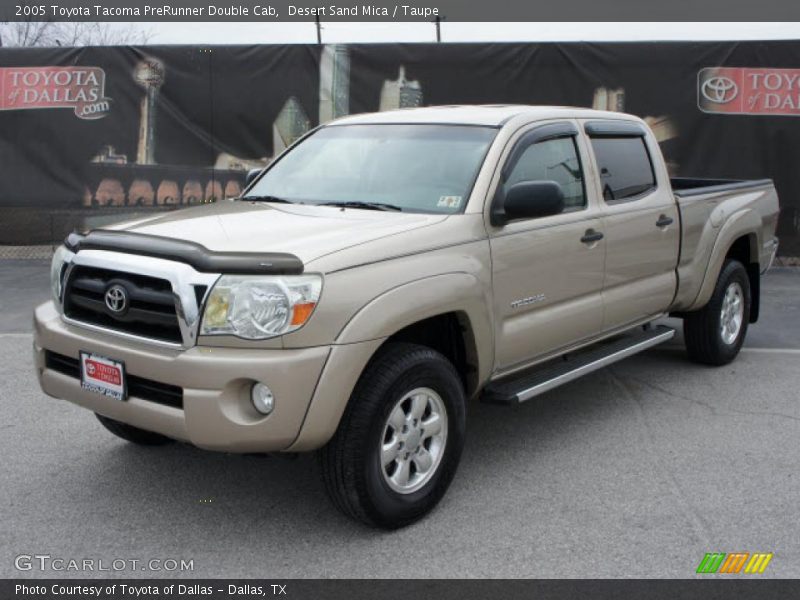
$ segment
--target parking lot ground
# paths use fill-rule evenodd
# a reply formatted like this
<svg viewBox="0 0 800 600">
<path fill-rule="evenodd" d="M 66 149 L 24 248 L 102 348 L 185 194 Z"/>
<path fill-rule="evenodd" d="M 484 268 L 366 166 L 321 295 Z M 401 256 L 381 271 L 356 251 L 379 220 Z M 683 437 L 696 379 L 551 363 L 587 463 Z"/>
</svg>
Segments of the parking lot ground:
<svg viewBox="0 0 800 600">
<path fill-rule="evenodd" d="M 17 571 L 13 559 L 20 554 L 46 554 L 67 559 L 192 560 L 194 570 L 174 573 L 137 569 L 100 573 L 105 576 L 261 577 L 410 577 L 692 577 L 705 552 L 771 552 L 775 555 L 763 577 L 800 577 L 800 269 L 775 269 L 764 280 L 761 322 L 751 328 L 745 350 L 731 366 L 709 368 L 687 362 L 679 339 L 595 373 L 514 408 L 477 404 L 469 406 L 467 441 L 460 469 L 445 499 L 429 517 L 406 529 L 389 533 L 367 529 L 339 515 L 327 501 L 313 455 L 292 459 L 207 453 L 182 444 L 158 448 L 137 448 L 109 435 L 87 411 L 43 395 L 36 385 L 31 364 L 30 310 L 47 296 L 47 264 L 11 262 L 0 266 L 0 577 L 82 577 L 93 573 Z"/>
</svg>

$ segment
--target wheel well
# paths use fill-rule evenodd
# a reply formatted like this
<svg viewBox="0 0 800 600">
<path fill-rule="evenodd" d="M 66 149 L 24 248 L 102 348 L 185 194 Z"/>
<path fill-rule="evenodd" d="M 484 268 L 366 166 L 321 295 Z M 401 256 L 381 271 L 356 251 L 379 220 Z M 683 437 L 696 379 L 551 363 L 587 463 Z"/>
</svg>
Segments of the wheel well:
<svg viewBox="0 0 800 600">
<path fill-rule="evenodd" d="M 390 336 L 385 343 L 398 342 L 413 343 L 426 346 L 435 350 L 448 358 L 460 375 L 467 397 L 473 394 L 477 386 L 477 352 L 474 337 L 469 319 L 465 313 L 450 312 L 425 319 L 409 325 Z"/>
<path fill-rule="evenodd" d="M 754 323 L 758 320 L 760 308 L 760 270 L 758 260 L 757 238 L 754 234 L 748 234 L 740 237 L 733 242 L 726 255 L 726 259 L 731 259 L 736 260 L 744 266 L 748 274 L 751 292 L 751 305 L 749 322 Z"/>
</svg>

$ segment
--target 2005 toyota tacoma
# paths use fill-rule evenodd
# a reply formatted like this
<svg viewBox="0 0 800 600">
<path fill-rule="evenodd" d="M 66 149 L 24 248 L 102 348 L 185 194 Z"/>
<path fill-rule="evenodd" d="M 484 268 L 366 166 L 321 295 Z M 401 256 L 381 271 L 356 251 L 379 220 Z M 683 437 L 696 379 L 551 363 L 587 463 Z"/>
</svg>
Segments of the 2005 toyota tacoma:
<svg viewBox="0 0 800 600">
<path fill-rule="evenodd" d="M 674 330 L 653 321 L 665 315 L 681 316 L 690 359 L 718 366 L 734 359 L 759 311 L 760 277 L 775 256 L 778 201 L 771 181 L 670 179 L 656 140 L 644 121 L 629 115 L 572 108 L 513 106 L 468 106 L 413 109 L 347 117 L 311 131 L 250 180 L 241 197 L 68 236 L 52 262 L 52 300 L 35 309 L 35 362 L 43 391 L 92 410 L 111 432 L 134 443 L 155 445 L 178 439 L 206 449 L 244 453 L 319 451 L 326 487 L 335 504 L 348 515 L 374 526 L 393 528 L 418 520 L 442 498 L 456 471 L 465 438 L 465 403 L 472 399 L 512 405 L 673 337 Z"/>
</svg>

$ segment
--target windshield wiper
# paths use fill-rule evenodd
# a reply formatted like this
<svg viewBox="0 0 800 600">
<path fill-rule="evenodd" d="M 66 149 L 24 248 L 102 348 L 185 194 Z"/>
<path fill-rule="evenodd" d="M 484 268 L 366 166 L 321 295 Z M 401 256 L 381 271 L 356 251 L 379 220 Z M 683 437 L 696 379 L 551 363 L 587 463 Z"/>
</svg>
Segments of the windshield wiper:
<svg viewBox="0 0 800 600">
<path fill-rule="evenodd" d="M 326 202 L 319 204 L 323 206 L 334 206 L 346 208 L 356 208 L 372 210 L 393 211 L 398 211 L 402 212 L 402 208 L 396 205 L 374 202 L 352 201 L 333 201 L 331 202 Z"/>
<path fill-rule="evenodd" d="M 280 203 L 293 204 L 296 202 L 282 198 L 274 196 L 268 195 L 249 195 L 240 197 L 240 200 L 248 201 L 267 202 Z"/>
</svg>

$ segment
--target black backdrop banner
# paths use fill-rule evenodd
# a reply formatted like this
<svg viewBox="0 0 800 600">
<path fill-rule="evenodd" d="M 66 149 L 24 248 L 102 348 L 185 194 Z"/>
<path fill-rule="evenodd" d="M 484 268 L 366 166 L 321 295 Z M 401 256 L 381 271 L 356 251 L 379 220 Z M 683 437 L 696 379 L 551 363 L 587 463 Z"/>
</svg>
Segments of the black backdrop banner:
<svg viewBox="0 0 800 600">
<path fill-rule="evenodd" d="M 629 112 L 645 118 L 656 133 L 671 172 L 678 176 L 775 179 L 781 201 L 780 233 L 782 255 L 800 256 L 800 41 L 767 42 L 309 45 L 188 47 L 181 46 L 27 49 L 0 49 L 0 245 L 48 244 L 72 231 L 239 194 L 247 171 L 264 165 L 310 128 L 347 114 L 405 107 L 450 104 L 501 103 L 574 105 Z"/>
</svg>

